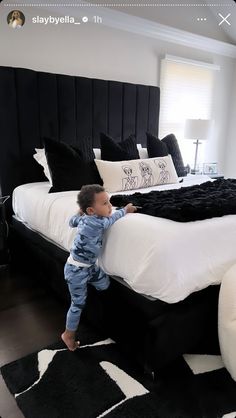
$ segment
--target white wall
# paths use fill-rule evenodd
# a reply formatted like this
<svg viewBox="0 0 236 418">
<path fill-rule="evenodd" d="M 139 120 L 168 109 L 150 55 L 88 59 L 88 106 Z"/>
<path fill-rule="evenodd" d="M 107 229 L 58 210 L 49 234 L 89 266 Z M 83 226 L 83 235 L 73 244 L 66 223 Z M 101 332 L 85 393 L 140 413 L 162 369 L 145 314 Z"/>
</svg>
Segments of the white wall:
<svg viewBox="0 0 236 418">
<path fill-rule="evenodd" d="M 232 90 L 231 105 L 229 109 L 229 126 L 226 145 L 225 152 L 225 175 L 229 177 L 233 177 L 236 178 L 236 65 L 235 63 L 234 70 L 234 82 L 232 85 Z"/>
<path fill-rule="evenodd" d="M 22 29 L 15 30 L 8 28 L 1 16 L 0 25 L 0 38 L 5 40 L 0 45 L 0 64 L 5 65 L 20 66 L 45 71 L 117 80 L 144 83 L 157 85 L 158 80 L 157 65 L 157 57 L 155 53 L 155 43 L 146 38 L 142 38 L 122 31 L 108 29 L 108 28 L 90 23 L 78 26 L 68 24 L 54 25 L 42 25 L 32 24 L 31 18 L 39 14 L 38 9 L 27 9 L 26 22 Z M 40 16 L 49 16 L 41 11 Z"/>
<path fill-rule="evenodd" d="M 26 16 L 26 22 L 23 28 L 16 30 L 9 28 L 5 22 L 9 10 L 4 11 L 5 15 L 1 13 L 0 26 L 0 39 L 4 40 L 0 45 L 0 65 L 21 67 L 44 71 L 123 81 L 154 85 L 159 85 L 160 65 L 160 60 L 166 53 L 217 64 L 221 65 L 221 70 L 217 75 L 217 80 L 215 90 L 213 117 L 216 122 L 214 136 L 207 145 L 207 162 L 218 161 L 220 170 L 227 172 L 228 168 L 224 164 L 229 164 L 229 159 L 223 157 L 227 154 L 225 150 L 229 123 L 229 113 L 231 106 L 231 92 L 235 77 L 234 59 L 208 54 L 210 53 L 146 37 L 93 24 L 75 25 L 66 24 L 56 25 L 39 25 L 30 23 L 32 16 L 48 16 L 37 9 L 31 8 L 24 12 Z M 231 117 L 231 136 L 236 127 Z"/>
</svg>

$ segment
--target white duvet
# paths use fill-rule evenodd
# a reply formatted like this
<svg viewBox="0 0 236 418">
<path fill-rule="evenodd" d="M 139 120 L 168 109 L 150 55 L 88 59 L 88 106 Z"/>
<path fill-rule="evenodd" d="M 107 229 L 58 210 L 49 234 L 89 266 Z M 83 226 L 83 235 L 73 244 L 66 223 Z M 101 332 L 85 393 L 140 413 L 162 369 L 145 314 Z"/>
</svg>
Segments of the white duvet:
<svg viewBox="0 0 236 418">
<path fill-rule="evenodd" d="M 181 223 L 165 219 L 139 214 L 129 214 L 117 221 L 107 232 L 104 238 L 103 249 L 99 262 L 102 267 L 108 274 L 121 277 L 136 291 L 159 299 L 169 303 L 175 303 L 185 298 L 194 291 L 200 290 L 211 284 L 218 284 L 227 270 L 236 262 L 236 215 L 232 215 L 200 221 Z M 43 182 L 23 185 L 16 188 L 13 195 L 13 208 L 16 216 L 34 230 L 39 232 L 46 237 L 65 249 L 69 250 L 77 230 L 68 227 L 69 218 L 78 210 L 76 202 L 77 191 L 48 194 L 49 183 Z M 159 190 L 175 188 L 203 182 L 209 179 L 204 176 L 189 176 L 183 183 L 175 185 L 157 186 L 151 189 Z M 149 192 L 145 188 L 142 192 Z"/>
</svg>

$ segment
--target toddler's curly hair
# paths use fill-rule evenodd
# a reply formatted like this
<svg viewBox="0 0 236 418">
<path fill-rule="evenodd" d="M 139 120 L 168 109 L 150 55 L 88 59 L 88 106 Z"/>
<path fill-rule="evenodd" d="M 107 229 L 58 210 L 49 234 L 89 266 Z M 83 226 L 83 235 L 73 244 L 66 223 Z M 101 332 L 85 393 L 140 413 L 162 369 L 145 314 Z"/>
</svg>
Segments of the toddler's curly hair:
<svg viewBox="0 0 236 418">
<path fill-rule="evenodd" d="M 94 184 L 90 184 L 92 185 L 86 185 L 82 186 L 81 190 L 77 197 L 77 202 L 79 205 L 81 210 L 85 213 L 86 213 L 87 208 L 92 206 L 94 202 L 95 198 L 96 193 L 97 194 L 105 191 L 104 187 L 100 186 L 102 185 Z"/>
</svg>

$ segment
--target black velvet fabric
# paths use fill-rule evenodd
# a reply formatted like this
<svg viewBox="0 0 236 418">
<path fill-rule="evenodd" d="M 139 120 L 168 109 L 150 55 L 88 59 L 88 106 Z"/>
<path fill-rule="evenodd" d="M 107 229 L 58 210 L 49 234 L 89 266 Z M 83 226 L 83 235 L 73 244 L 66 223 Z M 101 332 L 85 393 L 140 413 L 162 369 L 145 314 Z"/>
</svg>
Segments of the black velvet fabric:
<svg viewBox="0 0 236 418">
<path fill-rule="evenodd" d="M 78 148 L 80 151 L 82 155 L 83 160 L 89 162 L 94 160 L 95 159 L 95 155 L 93 149 L 92 138 L 90 137 L 83 137 L 85 138 L 81 138 L 79 144 L 78 143 Z"/>
<path fill-rule="evenodd" d="M 123 195 L 118 195 L 112 196 L 110 200 L 113 206 L 123 206 L 130 202 L 140 207 L 139 212 L 150 215 L 169 219 L 175 221 L 184 222 L 200 220 L 232 214 L 236 214 L 236 179 L 219 179 L 213 182 L 206 182 L 200 185 L 196 185 L 179 189 L 168 190 L 164 191 L 153 191 L 149 193 L 142 194 L 138 192 L 129 196 Z"/>
<path fill-rule="evenodd" d="M 166 155 L 170 154 L 172 158 L 178 177 L 182 177 L 187 175 L 187 171 L 184 166 L 182 157 L 178 142 L 174 134 L 170 134 L 165 137 L 161 140 L 153 135 L 147 132 L 147 149 L 149 158 L 166 156 Z"/>
<path fill-rule="evenodd" d="M 92 138 L 93 148 L 100 146 L 100 132 L 107 132 L 111 137 L 124 139 L 135 133 L 137 143 L 146 144 L 146 131 L 158 135 L 160 92 L 159 87 L 113 81 L 35 71 L 28 69 L 0 66 L 0 122 L 1 130 L 0 153 L 0 168 L 1 190 L 3 195 L 11 194 L 14 188 L 21 184 L 46 180 L 39 165 L 32 157 L 35 148 L 41 148 L 43 144 L 43 138 L 52 138 L 78 147 L 82 138 Z M 9 199 L 6 206 L 8 217 L 11 211 L 11 203 Z"/>
<path fill-rule="evenodd" d="M 168 155 L 168 149 L 166 144 L 158 138 L 149 133 L 147 133 L 147 150 L 149 158 L 158 157 L 163 157 Z"/>
<path fill-rule="evenodd" d="M 106 132 L 113 137 L 124 139 L 135 132 L 137 143 L 146 144 L 146 132 L 149 131 L 158 137 L 159 107 L 160 88 L 135 84 L 40 72 L 27 69 L 8 67 L 0 67 L 0 122 L 1 130 L 0 153 L 0 174 L 2 194 L 11 194 L 15 187 L 25 183 L 43 180 L 40 168 L 31 156 L 35 147 L 42 147 L 44 137 L 55 138 L 59 141 L 69 141 L 78 147 L 81 138 L 92 137 L 94 148 L 100 145 L 100 132 Z M 15 253 L 11 249 L 12 263 L 14 253 L 18 258 L 17 268 L 23 264 L 26 268 L 31 263 L 31 272 L 34 271 L 33 281 L 36 275 L 64 297 L 69 294 L 63 276 L 63 267 L 67 254 L 38 235 L 41 244 L 32 240 L 33 230 L 29 236 L 15 232 L 11 241 L 15 246 Z M 194 329 L 196 337 L 200 338 L 212 311 L 208 302 L 213 299 L 210 295 L 204 303 L 207 310 L 202 322 L 196 314 L 196 322 L 187 323 L 188 311 L 182 308 L 181 302 L 176 308 L 181 312 L 185 311 L 185 316 L 182 322 L 178 324 L 178 344 L 172 340 L 172 317 L 165 326 L 165 318 L 168 319 L 168 313 L 160 318 L 161 332 L 157 324 L 152 327 L 152 335 L 155 341 L 156 353 L 153 359 L 148 349 L 143 359 L 144 366 L 147 360 L 157 367 L 163 364 L 163 352 L 169 352 L 168 362 L 179 352 L 185 353 L 190 342 L 188 331 L 184 329 L 186 324 Z M 128 296 L 122 299 L 115 291 L 109 303 L 115 307 L 111 316 L 109 312 L 103 317 L 111 322 L 110 331 L 117 335 L 117 341 L 121 342 L 133 354 L 140 346 L 146 345 L 145 330 L 149 332 L 148 323 L 145 329 L 140 330 L 142 314 L 139 309 L 140 301 L 136 303 L 139 316 L 132 312 L 131 306 L 136 293 L 130 290 Z M 98 312 L 88 299 L 87 307 L 91 306 L 91 315 L 96 321 Z M 64 392 L 60 398 L 56 389 L 55 399 L 64 400 Z M 41 397 L 39 405 L 45 406 L 45 398 Z M 81 378 L 80 373 L 76 373 L 76 382 Z M 205 333 L 207 336 L 212 327 L 208 326 Z M 100 410 L 92 416 L 97 416 L 104 411 Z M 56 404 L 56 415 L 61 408 Z M 68 418 L 67 411 L 69 402 L 66 406 L 65 416 Z M 69 393 L 73 392 L 70 384 Z M 132 338 L 135 332 L 137 338 Z M 66 381 L 63 376 L 63 386 Z M 79 410 L 84 412 L 79 404 Z M 29 414 L 32 418 L 32 409 Z M 84 352 L 79 351 L 79 356 Z M 32 391 L 26 392 L 26 396 Z M 39 414 L 40 418 L 45 415 Z"/>
<path fill-rule="evenodd" d="M 162 139 L 163 143 L 167 146 L 168 152 L 171 156 L 177 173 L 178 177 L 182 177 L 187 175 L 187 172 L 184 166 L 184 165 L 181 153 L 178 142 L 174 134 L 170 134 L 168 135 Z"/>
<path fill-rule="evenodd" d="M 120 161 L 125 160 L 140 159 L 139 154 L 136 143 L 136 139 L 134 135 L 131 135 L 126 139 L 118 143 L 114 141 L 115 140 L 102 132 L 100 136 L 101 144 L 101 159 L 108 161 Z"/>
<path fill-rule="evenodd" d="M 78 149 L 62 142 L 58 142 L 45 137 L 44 141 L 45 151 L 48 164 L 52 180 L 52 186 L 49 193 L 56 192 L 74 190 L 80 190 L 83 185 L 90 184 L 102 184 L 102 181 L 100 177 L 94 161 L 85 161 L 83 158 L 82 152 Z"/>
</svg>

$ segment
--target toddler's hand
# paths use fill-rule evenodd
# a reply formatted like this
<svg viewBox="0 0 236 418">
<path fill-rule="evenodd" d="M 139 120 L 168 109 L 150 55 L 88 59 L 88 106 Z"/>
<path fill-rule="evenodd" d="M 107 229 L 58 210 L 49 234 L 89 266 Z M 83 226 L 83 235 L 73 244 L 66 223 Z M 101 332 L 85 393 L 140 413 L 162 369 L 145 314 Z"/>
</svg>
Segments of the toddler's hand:
<svg viewBox="0 0 236 418">
<path fill-rule="evenodd" d="M 123 208 L 126 210 L 126 213 L 133 213 L 137 211 L 136 205 L 135 207 L 132 203 L 130 203 L 128 204 Z"/>
</svg>

